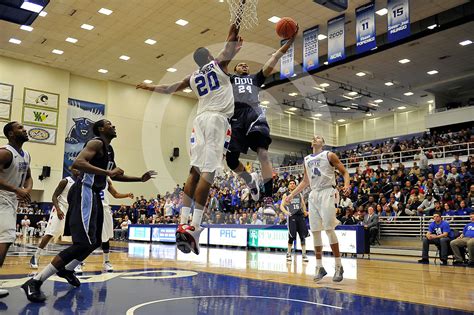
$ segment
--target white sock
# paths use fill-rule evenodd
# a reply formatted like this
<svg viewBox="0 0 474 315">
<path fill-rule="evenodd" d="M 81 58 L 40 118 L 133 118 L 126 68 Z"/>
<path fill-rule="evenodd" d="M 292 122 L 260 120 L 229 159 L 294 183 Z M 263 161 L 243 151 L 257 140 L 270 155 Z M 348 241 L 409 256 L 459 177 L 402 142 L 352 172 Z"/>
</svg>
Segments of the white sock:
<svg viewBox="0 0 474 315">
<path fill-rule="evenodd" d="M 188 224 L 189 217 L 191 209 L 190 207 L 184 207 L 184 205 L 181 209 L 180 218 L 180 224 Z"/>
<path fill-rule="evenodd" d="M 45 249 L 42 249 L 38 247 L 35 253 L 35 256 L 39 257 L 40 256 L 41 256 L 44 250 Z"/>
<path fill-rule="evenodd" d="M 335 265 L 338 266 L 342 266 L 341 259 L 341 257 L 335 257 Z"/>
<path fill-rule="evenodd" d="M 36 280 L 39 280 L 43 282 L 53 275 L 57 273 L 58 271 L 50 262 L 43 270 L 34 276 L 35 281 Z"/>
<path fill-rule="evenodd" d="M 323 259 L 320 259 L 316 258 L 316 263 L 317 267 L 323 267 L 322 260 Z"/>
<path fill-rule="evenodd" d="M 203 214 L 203 211 L 204 210 L 195 208 L 193 214 L 192 222 L 191 225 L 195 227 L 199 227 L 201 223 Z"/>
<path fill-rule="evenodd" d="M 109 259 L 109 253 L 103 253 L 103 257 L 104 263 L 111 261 Z"/>
<path fill-rule="evenodd" d="M 76 259 L 74 259 L 74 260 L 70 262 L 70 263 L 66 265 L 65 269 L 70 271 L 74 271 L 74 270 L 76 267 L 77 266 L 82 263 L 82 262 Z"/>
</svg>

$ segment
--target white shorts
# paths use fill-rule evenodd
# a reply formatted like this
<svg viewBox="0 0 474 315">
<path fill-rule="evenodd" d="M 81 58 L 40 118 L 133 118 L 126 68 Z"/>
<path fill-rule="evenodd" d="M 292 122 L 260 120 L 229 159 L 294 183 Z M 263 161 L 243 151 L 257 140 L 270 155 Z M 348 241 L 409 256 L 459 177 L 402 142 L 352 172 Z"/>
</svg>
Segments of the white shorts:
<svg viewBox="0 0 474 315">
<path fill-rule="evenodd" d="M 11 203 L 4 199 L 0 197 L 0 243 L 13 243 L 16 238 L 16 209 Z"/>
<path fill-rule="evenodd" d="M 226 117 L 220 113 L 212 112 L 203 112 L 194 119 L 191 137 L 190 162 L 191 166 L 195 166 L 202 172 L 213 172 L 223 168 L 222 163 L 230 141 L 231 135 L 231 127 Z"/>
<path fill-rule="evenodd" d="M 64 213 L 64 218 L 61 220 L 58 218 L 56 209 L 53 205 L 50 215 L 45 231 L 45 235 L 49 235 L 54 237 L 56 238 L 63 235 L 65 227 L 65 223 L 66 219 L 67 209 L 62 208 L 60 207 L 62 212 Z"/>
<path fill-rule="evenodd" d="M 104 210 L 103 223 L 102 234 L 101 238 L 102 242 L 106 242 L 113 238 L 114 237 L 113 230 L 113 219 L 111 209 L 110 207 L 104 207 L 103 210 Z"/>
<path fill-rule="evenodd" d="M 335 196 L 335 189 L 331 187 L 329 188 L 317 191 L 312 190 L 309 196 L 308 200 L 309 210 L 309 219 L 310 227 L 311 231 L 334 230 L 337 225 L 341 223 L 336 219 Z"/>
</svg>

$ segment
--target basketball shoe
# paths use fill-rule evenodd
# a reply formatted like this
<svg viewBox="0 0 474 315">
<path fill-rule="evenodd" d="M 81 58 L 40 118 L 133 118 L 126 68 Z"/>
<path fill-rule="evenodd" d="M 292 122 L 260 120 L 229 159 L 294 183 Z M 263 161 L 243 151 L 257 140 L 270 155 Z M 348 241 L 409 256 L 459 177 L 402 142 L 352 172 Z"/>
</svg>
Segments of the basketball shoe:
<svg viewBox="0 0 474 315">
<path fill-rule="evenodd" d="M 191 251 L 197 255 L 199 255 L 200 251 L 199 244 L 199 236 L 203 229 L 200 227 L 196 227 L 185 224 L 180 224 L 177 229 L 176 236 L 177 248 L 184 253 L 190 253 Z"/>
</svg>

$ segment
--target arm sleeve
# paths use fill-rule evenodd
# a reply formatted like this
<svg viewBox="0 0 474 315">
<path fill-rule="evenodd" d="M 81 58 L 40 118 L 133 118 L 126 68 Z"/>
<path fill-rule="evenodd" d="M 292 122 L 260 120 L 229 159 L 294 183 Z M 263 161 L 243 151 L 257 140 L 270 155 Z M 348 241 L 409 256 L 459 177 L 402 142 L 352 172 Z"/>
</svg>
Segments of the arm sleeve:
<svg viewBox="0 0 474 315">
<path fill-rule="evenodd" d="M 259 87 L 263 84 L 264 84 L 265 80 L 265 75 L 264 77 L 263 72 L 261 69 L 260 71 L 256 73 L 254 78 L 255 80 L 255 84 L 253 84 Z"/>
</svg>

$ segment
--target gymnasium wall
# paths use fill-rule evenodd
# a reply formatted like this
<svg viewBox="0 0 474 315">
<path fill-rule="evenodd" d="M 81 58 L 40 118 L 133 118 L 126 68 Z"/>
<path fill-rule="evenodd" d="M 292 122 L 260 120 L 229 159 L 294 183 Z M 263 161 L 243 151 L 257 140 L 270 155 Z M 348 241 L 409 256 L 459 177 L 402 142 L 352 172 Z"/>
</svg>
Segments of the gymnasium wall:
<svg viewBox="0 0 474 315">
<path fill-rule="evenodd" d="M 396 137 L 402 135 L 426 131 L 425 120 L 429 110 L 427 106 L 411 111 L 392 113 L 386 116 L 360 120 L 338 126 L 338 146 L 343 146 L 352 143 L 361 142 L 384 138 L 391 137 Z"/>
<path fill-rule="evenodd" d="M 24 147 L 31 153 L 32 159 L 31 167 L 34 183 L 33 199 L 39 201 L 50 201 L 53 192 L 62 175 L 66 118 L 67 118 L 67 98 L 73 98 L 86 101 L 101 103 L 106 105 L 106 117 L 116 125 L 118 137 L 112 143 L 116 153 L 116 163 L 130 175 L 140 175 L 148 169 L 155 169 L 158 173 L 157 178 L 145 184 L 139 183 L 115 183 L 117 190 L 125 192 L 133 192 L 150 197 L 158 192 L 163 193 L 171 189 L 178 183 L 183 183 L 187 176 L 189 167 L 188 142 L 192 119 L 195 114 L 195 101 L 186 97 L 161 95 L 141 90 L 136 90 L 133 86 L 116 82 L 91 79 L 71 74 L 67 71 L 4 57 L 0 57 L 0 82 L 14 85 L 14 96 L 12 106 L 11 119 L 21 121 L 24 87 L 47 91 L 60 94 L 59 119 L 56 146 L 29 142 Z M 39 182 L 38 178 L 43 165 L 51 166 L 51 177 Z M 168 161 L 174 147 L 180 147 L 180 157 L 173 162 Z M 6 144 L 6 138 L 0 138 L 0 145 Z M 119 204 L 123 201 L 112 201 L 113 204 Z"/>
</svg>

